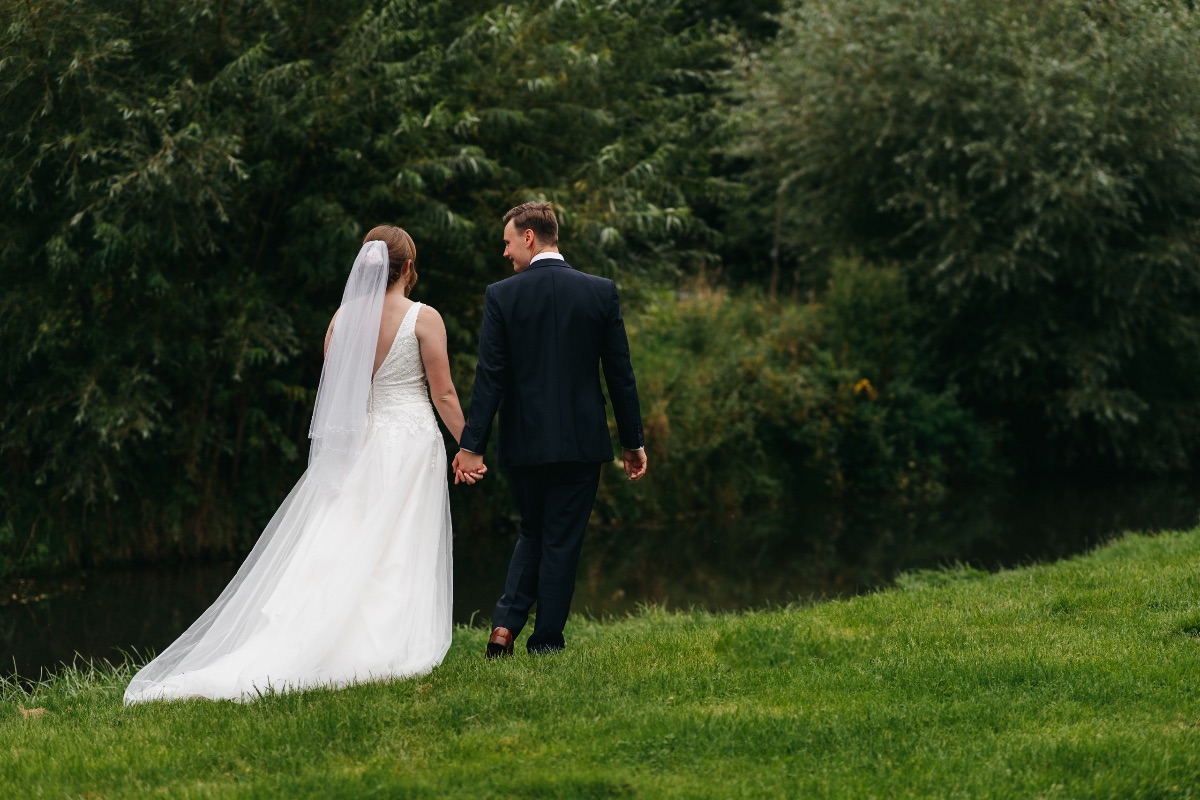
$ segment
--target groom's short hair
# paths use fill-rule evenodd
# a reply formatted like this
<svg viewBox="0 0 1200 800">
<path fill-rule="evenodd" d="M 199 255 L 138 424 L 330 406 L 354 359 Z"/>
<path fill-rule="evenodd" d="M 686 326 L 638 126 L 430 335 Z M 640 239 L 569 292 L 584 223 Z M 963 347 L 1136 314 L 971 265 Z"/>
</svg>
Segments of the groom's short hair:
<svg viewBox="0 0 1200 800">
<path fill-rule="evenodd" d="M 538 241 L 544 244 L 558 246 L 558 223 L 552 207 L 549 203 L 528 202 L 517 206 L 508 211 L 503 218 L 503 223 L 506 227 L 510 220 L 518 232 L 528 229 L 533 231 Z"/>
</svg>

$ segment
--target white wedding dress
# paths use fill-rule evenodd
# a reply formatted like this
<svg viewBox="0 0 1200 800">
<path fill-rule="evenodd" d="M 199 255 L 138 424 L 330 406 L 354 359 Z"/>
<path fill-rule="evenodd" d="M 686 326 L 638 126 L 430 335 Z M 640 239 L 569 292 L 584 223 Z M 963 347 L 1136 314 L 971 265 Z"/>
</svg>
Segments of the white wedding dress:
<svg viewBox="0 0 1200 800">
<path fill-rule="evenodd" d="M 415 330 L 421 304 L 414 304 L 405 316 L 389 352 L 371 381 L 366 441 L 337 489 L 314 478 L 312 469 L 302 476 L 264 531 L 249 557 L 217 601 L 176 641 L 134 676 L 124 695 L 125 703 L 196 697 L 245 701 L 267 693 L 425 674 L 441 662 L 451 642 L 452 562 L 446 452 L 430 400 Z"/>
</svg>

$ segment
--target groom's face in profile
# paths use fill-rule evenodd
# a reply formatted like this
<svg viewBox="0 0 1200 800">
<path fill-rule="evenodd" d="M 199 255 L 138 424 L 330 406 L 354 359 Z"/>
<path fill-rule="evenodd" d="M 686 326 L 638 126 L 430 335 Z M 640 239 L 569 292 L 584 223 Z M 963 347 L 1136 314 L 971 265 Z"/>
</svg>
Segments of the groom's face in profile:
<svg viewBox="0 0 1200 800">
<path fill-rule="evenodd" d="M 520 233 L 516 229 L 511 219 L 505 226 L 503 234 L 505 246 L 503 256 L 511 261 L 516 272 L 521 272 L 528 266 L 533 255 L 533 247 L 535 240 L 532 231 L 528 229 Z"/>
</svg>

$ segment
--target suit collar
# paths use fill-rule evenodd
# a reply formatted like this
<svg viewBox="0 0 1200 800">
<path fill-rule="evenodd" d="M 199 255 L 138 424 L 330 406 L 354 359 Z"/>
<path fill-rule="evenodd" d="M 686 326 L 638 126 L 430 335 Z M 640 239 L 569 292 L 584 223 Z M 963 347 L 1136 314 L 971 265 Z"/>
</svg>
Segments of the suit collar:
<svg viewBox="0 0 1200 800">
<path fill-rule="evenodd" d="M 554 266 L 561 267 L 566 267 L 570 268 L 570 266 L 565 260 L 557 256 L 539 259 L 530 263 L 523 272 L 535 269 Z"/>
</svg>

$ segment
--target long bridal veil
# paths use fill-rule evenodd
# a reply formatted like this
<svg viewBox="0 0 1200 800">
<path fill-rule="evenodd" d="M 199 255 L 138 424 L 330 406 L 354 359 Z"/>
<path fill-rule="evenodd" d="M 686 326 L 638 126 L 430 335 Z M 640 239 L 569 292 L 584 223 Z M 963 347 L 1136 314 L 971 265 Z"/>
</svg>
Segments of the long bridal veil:
<svg viewBox="0 0 1200 800">
<path fill-rule="evenodd" d="M 366 434 L 368 399 L 389 269 L 387 245 L 380 241 L 365 242 L 357 256 L 346 285 L 322 372 L 309 433 L 311 439 L 309 469 L 336 488 L 355 458 L 360 454 Z"/>
<path fill-rule="evenodd" d="M 355 559 L 331 559 L 313 551 L 312 534 L 336 514 L 342 484 L 351 473 L 366 436 L 371 381 L 388 272 L 388 255 L 385 243 L 374 240 L 363 245 L 353 265 L 337 315 L 320 382 L 310 430 L 311 443 L 309 466 L 277 511 L 233 579 L 209 609 L 173 643 L 135 675 L 125 693 L 125 703 L 172 696 L 172 679 L 205 670 L 240 648 L 267 626 L 279 628 L 254 648 L 278 649 L 279 645 L 334 638 L 337 631 L 320 629 L 326 620 L 337 620 L 329 608 L 353 591 L 372 558 L 368 552 Z M 280 664 L 282 675 L 306 665 L 283 661 L 297 658 L 296 651 L 259 653 L 254 666 Z M 353 531 L 344 531 L 348 540 L 338 544 L 348 552 L 354 550 Z M 305 559 L 301 570 L 289 570 L 297 558 Z M 314 570 L 320 570 L 321 580 L 313 587 Z M 281 583 L 291 584 L 302 583 L 280 592 Z M 202 694 L 189 689 L 174 696 Z"/>
</svg>

